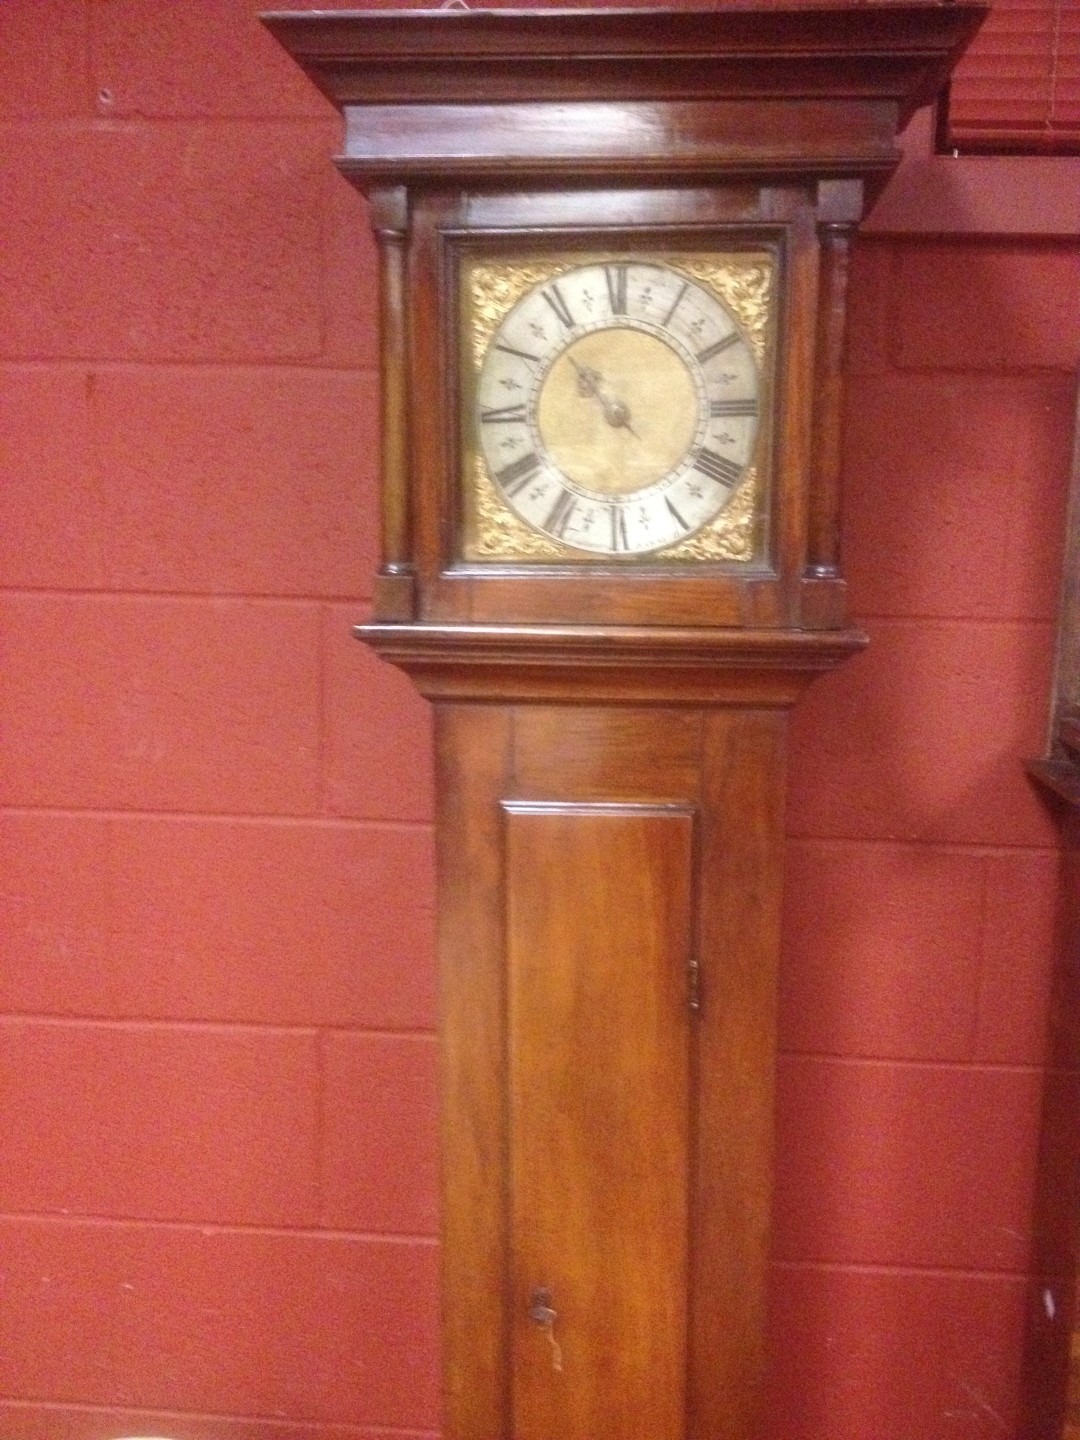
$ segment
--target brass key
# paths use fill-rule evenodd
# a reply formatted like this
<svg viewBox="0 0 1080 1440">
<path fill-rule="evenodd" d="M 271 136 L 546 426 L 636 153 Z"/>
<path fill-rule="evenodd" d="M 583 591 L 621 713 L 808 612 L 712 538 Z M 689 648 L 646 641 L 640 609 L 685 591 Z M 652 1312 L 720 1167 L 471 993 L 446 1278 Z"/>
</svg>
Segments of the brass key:
<svg viewBox="0 0 1080 1440">
<path fill-rule="evenodd" d="M 554 1328 L 558 1315 L 552 1304 L 552 1294 L 548 1288 L 538 1288 L 531 1291 L 528 1315 L 533 1322 L 544 1329 L 552 1349 L 552 1358 L 553 1368 L 557 1373 L 562 1371 L 562 1350 L 554 1334 Z"/>
</svg>

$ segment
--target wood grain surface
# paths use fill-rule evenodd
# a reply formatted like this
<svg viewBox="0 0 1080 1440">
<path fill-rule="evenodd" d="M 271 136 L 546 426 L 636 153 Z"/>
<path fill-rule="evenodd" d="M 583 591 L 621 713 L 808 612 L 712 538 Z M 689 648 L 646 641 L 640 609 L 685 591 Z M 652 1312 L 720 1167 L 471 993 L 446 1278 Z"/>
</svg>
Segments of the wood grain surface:
<svg viewBox="0 0 1080 1440">
<path fill-rule="evenodd" d="M 592 1440 L 599 1435 L 647 1434 L 654 1440 L 677 1440 L 684 1434 L 687 1308 L 690 975 L 693 823 L 690 813 L 647 809 L 510 805 L 507 818 L 507 934 L 513 1369 L 513 1434 L 517 1440 Z M 542 1288 L 557 1316 L 549 1332 L 528 1317 L 529 1299 Z"/>
</svg>

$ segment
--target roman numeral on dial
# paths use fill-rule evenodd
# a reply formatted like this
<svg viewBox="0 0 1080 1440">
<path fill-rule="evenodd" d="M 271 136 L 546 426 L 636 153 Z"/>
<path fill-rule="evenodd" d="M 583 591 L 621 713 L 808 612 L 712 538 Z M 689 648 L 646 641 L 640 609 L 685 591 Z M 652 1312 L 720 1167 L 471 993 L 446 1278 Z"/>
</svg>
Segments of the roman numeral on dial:
<svg viewBox="0 0 1080 1440">
<path fill-rule="evenodd" d="M 672 517 L 684 532 L 688 532 L 691 528 L 689 524 L 673 503 L 669 497 L 665 496 L 665 505 Z"/>
<path fill-rule="evenodd" d="M 572 329 L 574 325 L 573 317 L 557 284 L 554 280 L 549 287 L 541 292 L 544 299 L 550 307 L 562 325 L 567 329 Z"/>
<path fill-rule="evenodd" d="M 577 505 L 577 497 L 563 489 L 555 502 L 543 523 L 543 528 L 549 533 L 561 538 L 564 534 L 575 509 Z"/>
<path fill-rule="evenodd" d="M 539 364 L 541 357 L 518 349 L 501 342 L 497 342 L 494 348 L 497 350 L 523 360 L 532 364 Z"/>
<path fill-rule="evenodd" d="M 526 421 L 526 408 L 524 404 L 503 407 L 481 408 L 480 415 L 481 422 L 487 424 L 522 423 Z"/>
<path fill-rule="evenodd" d="M 710 418 L 737 417 L 756 417 L 758 413 L 758 402 L 756 398 L 735 400 L 711 400 L 709 407 Z"/>
<path fill-rule="evenodd" d="M 623 264 L 604 266 L 605 277 L 611 313 L 615 315 L 625 315 L 627 311 L 627 266 Z"/>
<path fill-rule="evenodd" d="M 610 507 L 611 535 L 611 547 L 612 552 L 629 551 L 629 546 L 625 514 L 621 507 L 614 505 Z"/>
<path fill-rule="evenodd" d="M 684 281 L 675 299 L 667 313 L 662 323 L 665 328 L 669 325 L 673 318 L 689 287 L 689 283 Z"/>
<path fill-rule="evenodd" d="M 742 468 L 716 452 L 703 446 L 693 461 L 693 468 L 715 481 L 729 488 L 737 482 L 742 473 Z"/>
<path fill-rule="evenodd" d="M 700 351 L 696 355 L 698 362 L 704 365 L 726 350 L 739 343 L 741 336 L 740 331 L 736 330 L 725 337 Z"/>
<path fill-rule="evenodd" d="M 495 472 L 495 479 L 507 495 L 514 496 L 528 484 L 541 470 L 541 463 L 535 453 L 530 452 Z"/>
</svg>

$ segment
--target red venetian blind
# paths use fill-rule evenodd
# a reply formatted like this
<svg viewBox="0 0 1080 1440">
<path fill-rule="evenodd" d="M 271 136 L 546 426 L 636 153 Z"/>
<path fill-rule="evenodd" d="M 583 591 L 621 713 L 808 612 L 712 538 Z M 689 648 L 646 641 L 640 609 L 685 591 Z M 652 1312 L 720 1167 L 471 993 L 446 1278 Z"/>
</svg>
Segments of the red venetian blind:
<svg viewBox="0 0 1080 1440">
<path fill-rule="evenodd" d="M 993 0 L 990 15 L 953 74 L 943 132 L 944 146 L 968 152 L 1080 153 L 1080 0 Z"/>
</svg>

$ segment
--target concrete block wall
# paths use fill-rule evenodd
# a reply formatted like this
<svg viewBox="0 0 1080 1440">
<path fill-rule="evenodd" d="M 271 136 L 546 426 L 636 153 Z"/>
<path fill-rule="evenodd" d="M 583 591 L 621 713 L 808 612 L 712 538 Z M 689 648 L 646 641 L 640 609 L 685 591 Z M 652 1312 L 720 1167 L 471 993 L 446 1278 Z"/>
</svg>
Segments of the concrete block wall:
<svg viewBox="0 0 1080 1440">
<path fill-rule="evenodd" d="M 97 1440 L 139 1432 L 201 1440 L 430 1440 L 438 1426 L 430 731 L 423 702 L 348 635 L 369 597 L 376 531 L 375 263 L 362 202 L 330 167 L 339 122 L 257 24 L 253 0 L 6 0 L 0 15 L 0 1069 L 0 1434 L 7 1440 Z M 812 690 L 795 718 L 782 1033 L 770 1440 L 985 1440 L 1007 1434 L 1015 1409 L 1057 860 L 1057 832 L 1020 766 L 1042 747 L 1080 327 L 1080 254 L 1067 244 L 862 241 L 854 281 L 847 484 L 847 573 L 872 649 Z"/>
<path fill-rule="evenodd" d="M 869 651 L 813 688 L 795 714 L 789 816 L 789 876 L 782 989 L 773 1397 L 775 1440 L 979 1440 L 1017 1435 L 1023 1331 L 1059 860 L 1057 826 L 1022 766 L 1044 748 L 1080 345 L 1080 249 L 1074 244 L 957 238 L 939 240 L 863 239 L 854 273 L 846 448 L 845 537 L 852 606 L 872 637 Z"/>
</svg>

